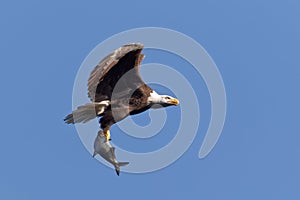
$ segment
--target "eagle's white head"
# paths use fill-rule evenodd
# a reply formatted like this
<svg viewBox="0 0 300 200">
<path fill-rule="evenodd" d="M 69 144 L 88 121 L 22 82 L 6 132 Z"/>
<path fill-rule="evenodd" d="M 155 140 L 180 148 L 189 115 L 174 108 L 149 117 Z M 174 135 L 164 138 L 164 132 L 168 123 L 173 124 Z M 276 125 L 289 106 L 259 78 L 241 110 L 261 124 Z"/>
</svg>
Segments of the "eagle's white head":
<svg viewBox="0 0 300 200">
<path fill-rule="evenodd" d="M 153 109 L 154 108 L 165 107 L 173 105 L 177 105 L 179 104 L 179 100 L 173 97 L 166 95 L 160 95 L 158 94 L 154 91 L 152 91 L 149 96 L 147 102 L 148 100 L 148 105 L 151 105 Z"/>
</svg>

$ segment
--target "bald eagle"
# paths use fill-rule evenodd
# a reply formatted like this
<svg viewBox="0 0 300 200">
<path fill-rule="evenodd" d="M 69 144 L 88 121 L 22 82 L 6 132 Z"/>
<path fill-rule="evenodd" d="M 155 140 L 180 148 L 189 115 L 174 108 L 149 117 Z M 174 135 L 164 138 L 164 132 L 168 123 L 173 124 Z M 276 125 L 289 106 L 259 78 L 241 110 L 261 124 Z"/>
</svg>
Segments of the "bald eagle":
<svg viewBox="0 0 300 200">
<path fill-rule="evenodd" d="M 70 114 L 65 117 L 64 121 L 68 124 L 81 123 L 79 122 L 85 123 L 97 117 L 99 117 L 100 128 L 102 129 L 107 141 L 110 140 L 110 128 L 113 124 L 118 122 L 128 116 L 137 114 L 147 110 L 150 108 L 157 108 L 180 104 L 177 99 L 167 95 L 160 95 L 148 86 L 142 79 L 139 72 L 139 68 L 142 61 L 145 56 L 141 52 L 143 48 L 143 45 L 139 43 L 134 43 L 132 44 L 124 45 L 108 55 L 103 59 L 98 64 L 91 73 L 88 82 L 88 96 L 92 102 L 80 106 Z"/>
</svg>

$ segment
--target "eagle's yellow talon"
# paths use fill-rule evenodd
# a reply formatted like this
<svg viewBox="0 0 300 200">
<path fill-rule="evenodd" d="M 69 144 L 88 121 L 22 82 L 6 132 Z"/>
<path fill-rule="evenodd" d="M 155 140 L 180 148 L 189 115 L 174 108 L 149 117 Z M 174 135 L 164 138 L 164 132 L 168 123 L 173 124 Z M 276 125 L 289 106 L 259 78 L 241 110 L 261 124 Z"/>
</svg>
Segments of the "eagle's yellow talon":
<svg viewBox="0 0 300 200">
<path fill-rule="evenodd" d="M 106 142 L 110 140 L 110 132 L 111 131 L 108 130 L 104 131 L 105 139 L 106 137 Z"/>
</svg>

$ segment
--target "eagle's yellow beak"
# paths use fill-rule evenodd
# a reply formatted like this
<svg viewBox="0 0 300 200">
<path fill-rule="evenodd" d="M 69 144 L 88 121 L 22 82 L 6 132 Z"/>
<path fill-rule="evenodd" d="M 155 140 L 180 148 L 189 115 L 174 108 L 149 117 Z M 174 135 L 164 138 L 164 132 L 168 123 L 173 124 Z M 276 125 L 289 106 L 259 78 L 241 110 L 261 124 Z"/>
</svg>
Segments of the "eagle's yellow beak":
<svg viewBox="0 0 300 200">
<path fill-rule="evenodd" d="M 170 104 L 174 105 L 178 105 L 179 104 L 179 100 L 175 98 L 171 99 L 167 102 Z"/>
</svg>

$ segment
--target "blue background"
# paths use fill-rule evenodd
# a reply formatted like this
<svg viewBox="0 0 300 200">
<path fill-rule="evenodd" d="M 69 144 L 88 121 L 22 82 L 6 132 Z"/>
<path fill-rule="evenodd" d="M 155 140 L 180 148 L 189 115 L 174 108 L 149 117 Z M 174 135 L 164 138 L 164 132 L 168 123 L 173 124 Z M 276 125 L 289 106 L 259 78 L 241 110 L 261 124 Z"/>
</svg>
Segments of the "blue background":
<svg viewBox="0 0 300 200">
<path fill-rule="evenodd" d="M 89 1 L 12 1 L 0 2 L 1 103 L 0 170 L 0 199 L 121 199 L 181 199 L 186 198 L 209 199 L 299 199 L 300 169 L 299 103 L 300 65 L 299 59 L 300 33 L 300 2 L 295 0 L 277 1 L 266 0 L 240 1 L 235 0 L 219 1 L 205 1 L 176 3 L 172 1 L 144 1 L 102 2 L 93 0 Z M 198 159 L 198 153 L 209 118 L 209 109 L 204 109 L 201 113 L 203 124 L 195 141 L 186 153 L 172 165 L 156 172 L 144 174 L 132 174 L 122 173 L 120 177 L 116 176 L 113 170 L 94 160 L 81 143 L 74 127 L 65 125 L 61 119 L 71 110 L 71 98 L 74 79 L 80 64 L 89 52 L 99 43 L 114 34 L 128 29 L 145 26 L 159 26 L 176 30 L 187 34 L 203 45 L 217 64 L 224 80 L 228 102 L 226 123 L 221 138 L 212 152 L 203 160 Z M 209 107 L 209 98 L 201 79 L 197 82 L 192 71 L 188 75 L 194 84 L 200 84 L 199 88 L 204 88 L 199 94 L 203 93 L 204 107 Z M 146 56 L 156 61 L 165 60 L 157 52 Z M 149 120 L 147 114 L 139 115 L 139 123 Z M 120 138 L 117 143 L 127 146 Z M 165 56 L 166 62 L 172 57 Z M 171 127 L 168 134 L 172 134 Z"/>
</svg>

